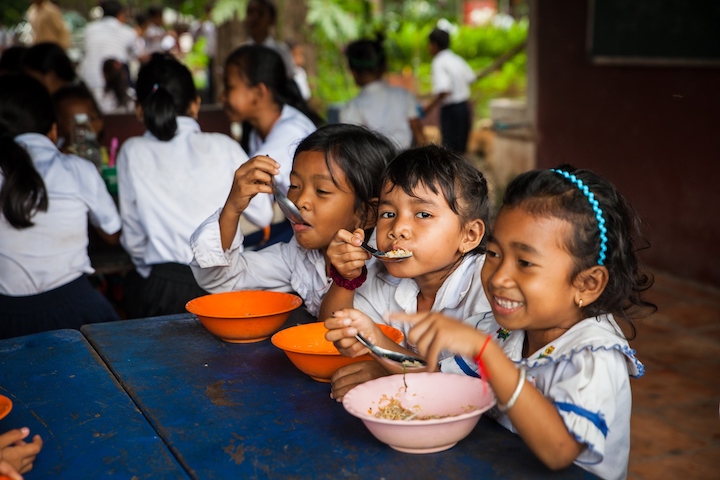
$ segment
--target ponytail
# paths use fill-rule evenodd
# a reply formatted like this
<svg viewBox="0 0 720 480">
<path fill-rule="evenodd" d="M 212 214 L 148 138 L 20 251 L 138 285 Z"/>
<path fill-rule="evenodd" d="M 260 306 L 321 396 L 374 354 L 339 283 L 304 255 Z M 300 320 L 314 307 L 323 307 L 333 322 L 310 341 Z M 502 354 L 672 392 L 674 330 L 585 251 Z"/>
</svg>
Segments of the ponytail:
<svg viewBox="0 0 720 480">
<path fill-rule="evenodd" d="M 153 92 L 148 96 L 142 104 L 143 110 L 143 120 L 146 127 L 154 136 L 160 140 L 165 141 L 172 139 L 177 131 L 177 116 L 172 96 L 165 88 L 156 85 Z"/>
<path fill-rule="evenodd" d="M 187 116 L 191 103 L 197 99 L 197 93 L 191 73 L 186 67 L 170 55 L 157 53 L 152 55 L 151 59 L 140 68 L 136 84 L 137 99 L 143 109 L 143 120 L 146 127 L 157 139 L 167 141 L 173 138 L 177 131 L 177 116 Z"/>
<path fill-rule="evenodd" d="M 48 201 L 46 188 L 42 178 L 35 168 L 29 155 L 25 149 L 14 141 L 13 137 L 8 131 L 0 135 L 0 149 L 3 153 L 0 157 L 0 170 L 3 178 L 3 182 L 0 188 L 0 208 L 4 217 L 13 228 L 22 229 L 33 226 L 32 218 L 37 211 L 46 211 L 48 207 Z"/>
</svg>

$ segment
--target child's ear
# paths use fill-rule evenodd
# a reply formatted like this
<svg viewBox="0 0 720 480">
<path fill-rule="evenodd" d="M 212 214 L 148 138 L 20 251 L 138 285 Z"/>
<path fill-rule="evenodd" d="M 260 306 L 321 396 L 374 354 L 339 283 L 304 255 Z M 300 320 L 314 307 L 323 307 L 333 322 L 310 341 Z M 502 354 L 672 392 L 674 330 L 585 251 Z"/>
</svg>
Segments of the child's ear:
<svg viewBox="0 0 720 480">
<path fill-rule="evenodd" d="M 466 224 L 464 231 L 464 239 L 460 246 L 463 252 L 469 252 L 476 248 L 481 242 L 484 236 L 486 228 L 484 222 L 480 219 L 475 219 Z"/>
<path fill-rule="evenodd" d="M 58 134 L 57 123 L 53 123 L 49 131 L 46 135 L 54 144 L 56 144 L 58 139 Z M 67 142 L 70 139 L 66 139 Z"/>
<path fill-rule="evenodd" d="M 575 303 L 579 304 L 581 300 L 583 306 L 589 305 L 598 299 L 604 290 L 609 280 L 609 273 L 605 266 L 596 265 L 579 273 L 576 277 L 573 283 L 577 288 Z"/>
<path fill-rule="evenodd" d="M 373 228 L 377 225 L 378 205 L 379 201 L 377 197 L 373 197 L 364 207 L 364 211 L 365 223 L 358 228 L 366 229 Z"/>
<path fill-rule="evenodd" d="M 186 111 L 187 116 L 196 120 L 198 119 L 198 117 L 201 105 L 201 98 L 198 94 L 194 100 L 190 102 L 187 112 Z"/>
<path fill-rule="evenodd" d="M 257 97 L 255 98 L 259 101 L 263 101 L 267 98 L 272 99 L 272 94 L 264 83 L 258 83 L 253 89 L 256 93 Z"/>
</svg>

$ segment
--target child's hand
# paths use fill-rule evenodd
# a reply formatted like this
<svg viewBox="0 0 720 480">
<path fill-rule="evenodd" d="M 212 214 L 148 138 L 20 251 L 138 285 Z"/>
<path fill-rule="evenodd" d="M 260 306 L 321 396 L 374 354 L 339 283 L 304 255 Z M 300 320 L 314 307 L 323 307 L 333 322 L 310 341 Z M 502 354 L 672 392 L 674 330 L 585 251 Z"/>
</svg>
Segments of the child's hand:
<svg viewBox="0 0 720 480">
<path fill-rule="evenodd" d="M 354 309 L 345 309 L 334 312 L 334 316 L 327 319 L 323 322 L 328 331 L 325 336 L 327 340 L 333 342 L 335 346 L 343 356 L 352 357 L 356 357 L 367 353 L 367 348 L 356 339 L 355 335 L 359 332 L 370 341 L 377 344 L 384 343 L 385 338 L 391 342 L 382 332 L 371 318 L 359 311 Z"/>
<path fill-rule="evenodd" d="M 41 437 L 39 435 L 35 435 L 30 443 L 23 441 L 29 434 L 29 429 L 25 427 L 20 429 L 11 430 L 0 436 L 0 455 L 3 462 L 8 462 L 18 473 L 26 473 L 32 469 L 34 460 L 41 449 L 43 444 Z"/>
<path fill-rule="evenodd" d="M 232 187 L 225 206 L 239 215 L 247 208 L 252 198 L 259 193 L 265 193 L 272 194 L 273 190 L 271 186 L 272 177 L 279 173 L 279 164 L 271 158 L 266 156 L 255 156 L 240 166 L 235 172 Z"/>
<path fill-rule="evenodd" d="M 477 355 L 479 346 L 485 340 L 485 335 L 474 328 L 457 319 L 434 312 L 414 314 L 407 314 L 400 312 L 389 314 L 389 319 L 409 322 L 415 324 L 408 333 L 408 341 L 416 346 L 420 353 L 425 356 L 431 371 L 436 370 L 438 356 L 444 349 L 462 356 L 471 358 Z"/>
<path fill-rule="evenodd" d="M 354 387 L 360 384 L 373 379 L 389 375 L 377 362 L 371 361 L 355 363 L 339 368 L 331 378 L 331 397 L 340 403 L 346 393 Z"/>
<path fill-rule="evenodd" d="M 364 231 L 359 228 L 352 233 L 343 229 L 339 230 L 331 241 L 327 249 L 327 255 L 330 261 L 340 275 L 349 280 L 355 279 L 361 275 L 363 267 L 371 255 L 359 246 L 364 240 Z"/>
</svg>

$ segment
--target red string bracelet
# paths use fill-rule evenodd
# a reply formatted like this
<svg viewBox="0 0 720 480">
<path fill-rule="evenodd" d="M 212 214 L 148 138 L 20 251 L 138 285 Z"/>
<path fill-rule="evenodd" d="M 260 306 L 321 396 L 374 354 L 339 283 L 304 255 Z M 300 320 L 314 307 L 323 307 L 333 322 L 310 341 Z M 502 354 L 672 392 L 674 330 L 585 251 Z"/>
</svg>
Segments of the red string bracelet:
<svg viewBox="0 0 720 480">
<path fill-rule="evenodd" d="M 484 351 L 491 339 L 492 338 L 488 335 L 480 350 L 479 354 L 474 358 L 475 363 L 477 363 L 481 373 L 481 378 L 487 381 L 489 380 L 489 376 L 482 360 L 482 356 Z"/>
<path fill-rule="evenodd" d="M 330 277 L 334 283 L 343 288 L 349 290 L 355 290 L 363 284 L 367 278 L 367 268 L 363 265 L 361 273 L 357 278 L 350 280 L 342 277 L 331 263 L 329 269 Z"/>
</svg>

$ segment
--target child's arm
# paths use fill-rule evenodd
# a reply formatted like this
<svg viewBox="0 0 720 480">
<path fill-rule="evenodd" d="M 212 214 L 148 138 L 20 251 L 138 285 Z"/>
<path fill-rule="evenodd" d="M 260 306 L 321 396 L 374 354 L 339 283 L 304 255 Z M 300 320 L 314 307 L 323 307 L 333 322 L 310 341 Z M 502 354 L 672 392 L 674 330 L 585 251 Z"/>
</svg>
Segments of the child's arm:
<svg viewBox="0 0 720 480">
<path fill-rule="evenodd" d="M 445 349 L 469 358 L 476 358 L 482 349 L 482 367 L 499 403 L 505 406 L 515 392 L 520 381 L 518 369 L 495 342 L 487 340 L 487 335 L 459 321 L 437 313 L 413 314 L 394 313 L 390 318 L 415 323 L 408 335 L 410 341 L 417 345 L 419 351 L 427 356 L 429 365 L 436 366 L 438 354 Z M 576 441 L 574 437 L 568 430 L 556 408 L 543 394 L 524 379 L 524 383 L 514 404 L 506 412 L 519 434 L 539 459 L 551 469 L 560 469 L 569 466 L 587 446 Z"/>
<path fill-rule="evenodd" d="M 364 231 L 358 228 L 352 233 L 343 229 L 338 231 L 327 248 L 326 256 L 330 264 L 327 268 L 334 268 L 338 275 L 347 280 L 352 280 L 357 278 L 362 274 L 366 261 L 370 258 L 370 254 L 360 247 L 364 239 Z M 335 311 L 346 308 L 352 308 L 355 291 L 343 287 L 334 282 L 323 299 L 319 315 L 319 319 L 330 318 Z"/>
<path fill-rule="evenodd" d="M 26 473 L 32 469 L 34 460 L 41 449 L 43 444 L 42 440 L 39 435 L 35 435 L 30 443 L 23 441 L 29 434 L 29 429 L 25 427 L 20 429 L 11 430 L 0 436 L 0 457 L 2 460 L 1 464 L 6 462 L 15 470 L 20 473 Z M 13 478 L 21 478 L 20 476 L 14 477 L 7 471 L 0 469 L 0 473 L 8 474 Z"/>
<path fill-rule="evenodd" d="M 271 184 L 272 176 L 278 174 L 280 165 L 270 157 L 262 156 L 256 156 L 246 162 L 236 170 L 231 190 L 224 206 L 220 214 L 219 222 L 222 247 L 226 251 L 230 246 L 237 232 L 241 214 L 245 211 L 253 197 L 259 193 L 273 194 Z"/>
</svg>

